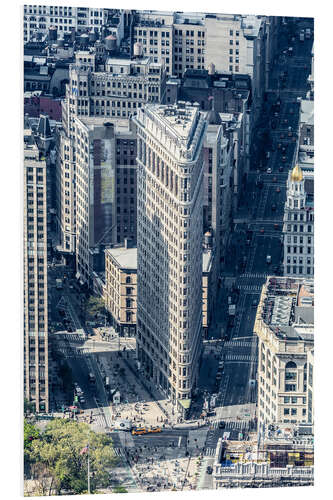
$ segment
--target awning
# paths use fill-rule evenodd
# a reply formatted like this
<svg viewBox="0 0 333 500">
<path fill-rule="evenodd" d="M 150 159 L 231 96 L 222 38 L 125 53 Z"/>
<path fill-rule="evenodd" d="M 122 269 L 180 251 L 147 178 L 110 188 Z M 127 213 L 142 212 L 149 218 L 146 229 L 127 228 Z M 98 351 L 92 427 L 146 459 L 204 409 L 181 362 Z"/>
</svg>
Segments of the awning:
<svg viewBox="0 0 333 500">
<path fill-rule="evenodd" d="M 178 403 L 186 410 L 190 408 L 191 403 L 191 399 L 178 399 Z"/>
</svg>

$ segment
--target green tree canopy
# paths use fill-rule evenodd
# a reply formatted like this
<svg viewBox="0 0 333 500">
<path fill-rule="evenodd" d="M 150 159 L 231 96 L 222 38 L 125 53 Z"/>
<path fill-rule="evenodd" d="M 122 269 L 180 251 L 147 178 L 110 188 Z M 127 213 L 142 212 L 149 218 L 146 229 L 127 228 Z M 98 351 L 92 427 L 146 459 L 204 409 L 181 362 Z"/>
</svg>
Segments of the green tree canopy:
<svg viewBox="0 0 333 500">
<path fill-rule="evenodd" d="M 55 419 L 47 425 L 44 432 L 40 434 L 40 438 L 32 441 L 28 459 L 33 463 L 43 464 L 47 469 L 52 480 L 52 486 L 59 494 L 63 491 L 72 492 L 76 494 L 87 492 L 87 452 L 82 453 L 89 443 L 89 454 L 91 478 L 90 485 L 92 492 L 99 488 L 109 486 L 109 471 L 118 461 L 113 450 L 111 438 L 105 435 L 92 432 L 87 424 L 61 419 Z"/>
<path fill-rule="evenodd" d="M 95 315 L 99 313 L 101 314 L 105 313 L 105 306 L 104 301 L 102 298 L 94 296 L 90 296 L 87 300 L 85 305 L 86 311 L 90 317 L 94 317 Z"/>
<path fill-rule="evenodd" d="M 26 452 L 30 450 L 31 450 L 33 440 L 38 439 L 39 439 L 40 435 L 40 432 L 36 426 L 25 419 L 24 422 L 24 451 Z"/>
</svg>

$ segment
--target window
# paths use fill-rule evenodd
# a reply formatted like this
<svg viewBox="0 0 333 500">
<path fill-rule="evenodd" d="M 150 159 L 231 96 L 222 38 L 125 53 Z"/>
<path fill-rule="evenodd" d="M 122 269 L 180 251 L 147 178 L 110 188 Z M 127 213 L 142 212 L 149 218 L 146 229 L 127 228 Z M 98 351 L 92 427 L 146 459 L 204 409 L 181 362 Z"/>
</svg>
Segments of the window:
<svg viewBox="0 0 333 500">
<path fill-rule="evenodd" d="M 284 397 L 284 403 L 286 404 L 290 403 L 290 397 Z"/>
<path fill-rule="evenodd" d="M 289 415 L 290 411 L 289 408 L 284 408 L 284 415 Z"/>
<path fill-rule="evenodd" d="M 297 415 L 297 409 L 296 408 L 292 408 L 291 411 L 291 415 Z"/>
<path fill-rule="evenodd" d="M 285 384 L 285 392 L 295 392 L 296 390 L 296 384 Z"/>
</svg>

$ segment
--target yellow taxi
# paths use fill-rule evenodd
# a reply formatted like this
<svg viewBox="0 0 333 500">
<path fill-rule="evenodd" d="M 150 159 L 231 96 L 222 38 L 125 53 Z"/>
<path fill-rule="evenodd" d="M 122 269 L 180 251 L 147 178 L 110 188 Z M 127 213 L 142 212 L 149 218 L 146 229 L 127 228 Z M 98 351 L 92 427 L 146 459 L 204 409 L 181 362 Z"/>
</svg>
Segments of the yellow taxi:
<svg viewBox="0 0 333 500">
<path fill-rule="evenodd" d="M 157 433 L 162 432 L 162 429 L 159 427 L 150 427 L 152 428 L 148 429 L 148 433 Z"/>
<path fill-rule="evenodd" d="M 137 428 L 132 430 L 132 435 L 142 435 L 147 433 L 148 432 L 146 428 Z"/>
</svg>

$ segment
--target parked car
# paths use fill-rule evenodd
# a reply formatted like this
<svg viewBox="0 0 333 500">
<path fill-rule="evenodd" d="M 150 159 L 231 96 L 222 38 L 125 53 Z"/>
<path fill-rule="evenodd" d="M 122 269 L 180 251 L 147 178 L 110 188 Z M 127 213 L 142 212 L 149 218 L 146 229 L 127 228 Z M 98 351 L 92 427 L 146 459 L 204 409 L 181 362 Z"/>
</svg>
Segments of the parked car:
<svg viewBox="0 0 333 500">
<path fill-rule="evenodd" d="M 214 469 L 210 466 L 208 466 L 206 470 L 206 471 L 208 474 L 212 474 L 213 470 Z"/>
</svg>

